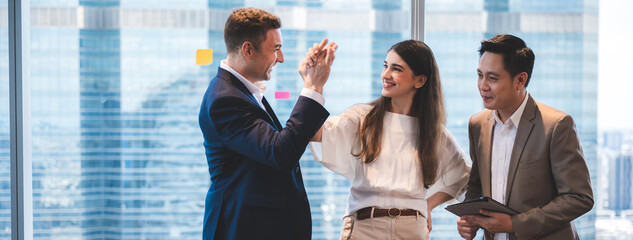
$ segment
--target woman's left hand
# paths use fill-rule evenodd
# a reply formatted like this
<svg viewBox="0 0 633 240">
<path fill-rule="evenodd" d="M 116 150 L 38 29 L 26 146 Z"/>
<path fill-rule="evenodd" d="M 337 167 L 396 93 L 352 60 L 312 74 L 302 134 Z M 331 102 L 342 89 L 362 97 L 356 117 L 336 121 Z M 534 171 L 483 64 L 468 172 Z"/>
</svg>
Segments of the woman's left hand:
<svg viewBox="0 0 633 240">
<path fill-rule="evenodd" d="M 445 202 L 449 200 L 453 197 L 443 192 L 438 192 L 427 198 L 427 224 L 429 232 L 432 230 L 432 222 L 431 213 L 434 208 Z"/>
</svg>

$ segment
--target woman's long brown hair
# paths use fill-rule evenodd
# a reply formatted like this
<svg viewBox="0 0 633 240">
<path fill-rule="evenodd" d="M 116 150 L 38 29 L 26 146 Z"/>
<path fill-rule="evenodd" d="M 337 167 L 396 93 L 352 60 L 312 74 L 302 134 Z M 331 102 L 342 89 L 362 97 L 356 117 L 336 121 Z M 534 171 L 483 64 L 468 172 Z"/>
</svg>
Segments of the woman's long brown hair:
<svg viewBox="0 0 633 240">
<path fill-rule="evenodd" d="M 415 145 L 417 150 L 422 172 L 424 185 L 426 189 L 435 182 L 438 174 L 439 156 L 439 145 L 444 125 L 446 121 L 442 89 L 440 81 L 439 72 L 434 56 L 430 48 L 424 42 L 413 40 L 407 40 L 395 44 L 388 51 L 393 51 L 401 57 L 412 70 L 415 76 L 423 75 L 427 77 L 426 83 L 422 87 L 418 88 L 413 98 L 412 106 L 409 115 L 418 118 L 418 131 Z M 360 152 L 356 153 L 352 152 L 355 157 L 361 157 L 365 163 L 373 162 L 380 154 L 384 115 L 391 107 L 391 98 L 381 96 L 370 104 L 374 106 L 366 116 L 360 128 Z"/>
</svg>

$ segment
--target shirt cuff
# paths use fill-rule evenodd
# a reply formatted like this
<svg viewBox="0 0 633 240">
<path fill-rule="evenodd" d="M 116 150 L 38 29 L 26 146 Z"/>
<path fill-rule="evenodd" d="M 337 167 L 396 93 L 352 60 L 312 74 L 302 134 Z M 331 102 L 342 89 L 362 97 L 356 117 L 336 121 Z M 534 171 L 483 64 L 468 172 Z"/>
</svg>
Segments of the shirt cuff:
<svg viewBox="0 0 633 240">
<path fill-rule="evenodd" d="M 300 95 L 303 96 L 310 98 L 317 102 L 322 106 L 324 106 L 325 99 L 324 98 L 322 95 L 315 91 L 307 88 L 303 88 L 301 91 Z"/>
</svg>

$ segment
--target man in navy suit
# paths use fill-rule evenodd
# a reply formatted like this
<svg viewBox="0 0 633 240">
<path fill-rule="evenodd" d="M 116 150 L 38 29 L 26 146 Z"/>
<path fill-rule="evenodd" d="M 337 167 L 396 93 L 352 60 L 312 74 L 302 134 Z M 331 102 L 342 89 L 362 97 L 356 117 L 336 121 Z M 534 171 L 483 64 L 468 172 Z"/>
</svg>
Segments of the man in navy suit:
<svg viewBox="0 0 633 240">
<path fill-rule="evenodd" d="M 204 145 L 209 169 L 211 184 L 205 203 L 203 239 L 285 239 L 294 240 L 311 238 L 311 219 L 309 205 L 299 165 L 299 160 L 311 138 L 319 129 L 329 114 L 323 107 L 322 89 L 327 79 L 337 46 L 324 40 L 316 49 L 319 53 L 315 64 L 303 61 L 299 70 L 304 80 L 304 87 L 284 128 L 263 95 L 263 82 L 270 79 L 272 68 L 278 63 L 283 63 L 281 24 L 278 17 L 264 10 L 247 8 L 234 10 L 225 24 L 224 37 L 228 56 L 222 63 L 204 95 L 198 120 L 204 137 Z"/>
</svg>

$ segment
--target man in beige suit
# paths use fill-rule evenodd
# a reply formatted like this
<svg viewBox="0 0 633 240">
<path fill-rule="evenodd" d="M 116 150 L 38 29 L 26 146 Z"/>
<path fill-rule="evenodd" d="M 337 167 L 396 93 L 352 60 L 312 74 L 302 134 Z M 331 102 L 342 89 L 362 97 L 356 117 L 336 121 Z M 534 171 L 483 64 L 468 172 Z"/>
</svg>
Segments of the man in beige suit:
<svg viewBox="0 0 633 240">
<path fill-rule="evenodd" d="M 485 196 L 490 197 L 520 212 L 514 216 L 483 210 L 479 212 L 484 216 L 469 215 L 460 217 L 457 221 L 459 234 L 465 239 L 473 239 L 479 227 L 485 229 L 485 239 L 503 240 L 508 239 L 578 239 L 572 220 L 591 210 L 594 203 L 589 174 L 572 117 L 566 113 L 536 102 L 526 90 L 530 79 L 534 62 L 534 54 L 520 38 L 510 35 L 497 35 L 491 39 L 482 41 L 480 51 L 480 61 L 478 69 L 478 88 L 486 109 L 472 116 L 469 123 L 469 133 L 470 153 L 473 163 L 470 178 L 467 187 L 466 200 Z"/>
</svg>

